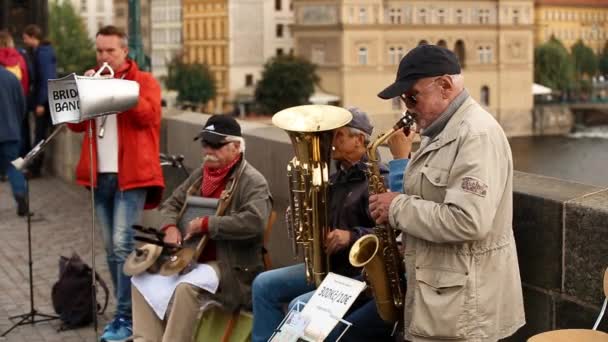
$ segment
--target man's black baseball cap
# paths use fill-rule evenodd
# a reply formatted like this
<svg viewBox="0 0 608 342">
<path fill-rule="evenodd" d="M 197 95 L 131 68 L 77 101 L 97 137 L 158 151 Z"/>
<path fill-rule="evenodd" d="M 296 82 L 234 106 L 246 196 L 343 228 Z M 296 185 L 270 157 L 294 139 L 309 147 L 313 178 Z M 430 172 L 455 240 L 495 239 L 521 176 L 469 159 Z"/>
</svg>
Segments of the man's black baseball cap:
<svg viewBox="0 0 608 342">
<path fill-rule="evenodd" d="M 395 82 L 379 93 L 378 96 L 383 99 L 389 99 L 394 98 L 408 91 L 414 84 L 418 80 L 422 78 L 445 75 L 449 75 L 460 74 L 461 68 L 457 56 L 451 51 L 445 48 L 435 45 L 428 45 L 424 44 L 416 47 L 408 52 L 400 62 Z"/>
<path fill-rule="evenodd" d="M 240 124 L 231 116 L 227 115 L 212 115 L 207 121 L 198 135 L 193 139 L 195 140 L 202 139 L 202 141 L 214 144 L 219 144 L 224 143 L 227 136 L 236 136 L 240 137 L 242 136 Z"/>
</svg>

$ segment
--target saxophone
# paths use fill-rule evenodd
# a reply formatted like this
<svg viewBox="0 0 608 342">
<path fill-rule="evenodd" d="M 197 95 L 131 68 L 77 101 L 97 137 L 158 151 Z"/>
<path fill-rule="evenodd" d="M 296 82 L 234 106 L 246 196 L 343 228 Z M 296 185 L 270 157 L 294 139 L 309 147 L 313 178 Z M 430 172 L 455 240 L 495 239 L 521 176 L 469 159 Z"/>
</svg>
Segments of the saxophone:
<svg viewBox="0 0 608 342">
<path fill-rule="evenodd" d="M 351 248 L 349 255 L 350 263 L 356 267 L 364 267 L 367 277 L 367 282 L 371 286 L 379 315 L 385 322 L 396 322 L 402 315 L 405 288 L 403 279 L 404 269 L 397 246 L 394 229 L 387 224 L 383 224 L 374 226 L 374 234 L 365 235 L 357 240 Z M 415 122 L 412 114 L 406 111 L 396 124 L 388 131 L 369 144 L 367 150 L 369 161 L 367 170 L 369 186 L 369 194 L 372 195 L 387 192 L 386 188 L 378 166 L 378 147 L 388 139 L 392 134 L 400 129 L 408 128 Z"/>
</svg>

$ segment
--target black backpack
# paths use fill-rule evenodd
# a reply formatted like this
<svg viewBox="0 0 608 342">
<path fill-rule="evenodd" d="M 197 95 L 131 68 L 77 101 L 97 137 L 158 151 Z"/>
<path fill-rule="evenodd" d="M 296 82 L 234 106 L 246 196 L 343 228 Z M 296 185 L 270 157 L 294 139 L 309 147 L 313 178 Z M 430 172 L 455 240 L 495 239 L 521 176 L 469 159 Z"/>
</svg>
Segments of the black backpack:
<svg viewBox="0 0 608 342">
<path fill-rule="evenodd" d="M 52 303 L 55 311 L 60 317 L 62 324 L 59 330 L 66 330 L 87 325 L 93 321 L 92 296 L 92 270 L 90 266 L 83 262 L 81 258 L 75 253 L 69 258 L 61 256 L 59 263 L 59 280 L 53 285 L 52 292 Z M 108 287 L 101 277 L 96 272 L 96 281 L 100 284 L 104 291 L 105 295 L 105 302 L 102 308 L 97 302 L 96 304 L 96 310 L 98 314 L 103 314 L 108 304 Z"/>
</svg>

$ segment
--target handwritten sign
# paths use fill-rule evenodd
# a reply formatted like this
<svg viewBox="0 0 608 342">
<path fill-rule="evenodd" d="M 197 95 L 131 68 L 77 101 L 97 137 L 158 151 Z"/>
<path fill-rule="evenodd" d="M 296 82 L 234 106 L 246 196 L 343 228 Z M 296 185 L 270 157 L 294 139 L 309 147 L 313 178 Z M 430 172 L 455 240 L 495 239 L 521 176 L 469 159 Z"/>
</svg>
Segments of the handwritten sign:
<svg viewBox="0 0 608 342">
<path fill-rule="evenodd" d="M 298 321 L 307 323 L 304 329 L 302 338 L 309 341 L 323 341 L 338 323 L 352 305 L 358 296 L 365 287 L 365 283 L 333 273 L 329 273 L 317 289 L 300 314 Z"/>
</svg>

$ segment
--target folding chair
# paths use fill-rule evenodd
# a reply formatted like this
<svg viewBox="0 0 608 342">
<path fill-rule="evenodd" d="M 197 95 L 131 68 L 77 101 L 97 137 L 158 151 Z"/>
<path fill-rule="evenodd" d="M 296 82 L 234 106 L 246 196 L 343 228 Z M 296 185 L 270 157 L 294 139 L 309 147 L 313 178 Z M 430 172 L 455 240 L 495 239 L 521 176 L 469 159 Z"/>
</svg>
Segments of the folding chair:
<svg viewBox="0 0 608 342">
<path fill-rule="evenodd" d="M 573 342 L 577 341 L 586 342 L 608 342 L 608 334 L 597 330 L 606 309 L 608 301 L 608 270 L 607 268 L 604 274 L 603 285 L 605 297 L 601 311 L 592 329 L 566 329 L 544 332 L 528 338 L 528 342 Z"/>
</svg>

